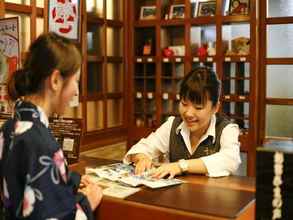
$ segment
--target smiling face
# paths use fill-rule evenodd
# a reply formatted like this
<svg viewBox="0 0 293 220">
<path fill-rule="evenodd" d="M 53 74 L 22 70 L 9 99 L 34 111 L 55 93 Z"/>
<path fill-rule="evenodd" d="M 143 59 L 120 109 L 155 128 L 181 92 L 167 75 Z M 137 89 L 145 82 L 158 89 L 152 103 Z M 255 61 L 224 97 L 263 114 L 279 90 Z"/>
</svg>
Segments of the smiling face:
<svg viewBox="0 0 293 220">
<path fill-rule="evenodd" d="M 187 100 L 181 99 L 180 103 L 179 104 L 179 112 L 182 119 L 185 122 L 191 133 L 203 134 L 208 129 L 212 115 L 216 113 L 218 111 L 219 105 L 220 104 L 216 104 L 214 107 L 211 100 L 207 100 L 205 104 L 206 105 L 196 105 L 189 100 Z"/>
</svg>

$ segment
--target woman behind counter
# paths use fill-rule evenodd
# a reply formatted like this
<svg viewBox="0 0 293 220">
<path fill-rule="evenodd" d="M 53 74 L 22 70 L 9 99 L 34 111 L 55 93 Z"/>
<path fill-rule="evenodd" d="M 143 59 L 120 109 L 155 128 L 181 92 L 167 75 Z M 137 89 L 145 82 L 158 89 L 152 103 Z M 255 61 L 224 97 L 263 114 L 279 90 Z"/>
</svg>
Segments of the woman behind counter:
<svg viewBox="0 0 293 220">
<path fill-rule="evenodd" d="M 238 140 L 239 132 L 238 125 L 230 122 L 225 118 L 216 114 L 219 108 L 220 82 L 217 77 L 216 73 L 207 67 L 197 67 L 184 77 L 180 87 L 180 98 L 179 109 L 180 117 L 171 117 L 154 132 L 147 137 L 142 139 L 128 151 L 124 159 L 126 163 L 134 163 L 136 167 L 135 170 L 138 175 L 154 166 L 154 161 L 158 159 L 161 155 L 165 155 L 165 158 L 168 163 L 163 164 L 153 172 L 153 177 L 160 178 L 167 177 L 172 178 L 183 173 L 194 173 L 205 174 L 212 177 L 226 176 L 231 174 L 236 171 L 241 162 L 240 157 L 240 145 Z"/>
</svg>

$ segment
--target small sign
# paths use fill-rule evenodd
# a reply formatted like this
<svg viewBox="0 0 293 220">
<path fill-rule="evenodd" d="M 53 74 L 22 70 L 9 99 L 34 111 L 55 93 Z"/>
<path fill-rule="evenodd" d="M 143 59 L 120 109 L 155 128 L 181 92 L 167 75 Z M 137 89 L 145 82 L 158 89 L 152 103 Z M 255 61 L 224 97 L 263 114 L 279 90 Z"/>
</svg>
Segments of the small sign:
<svg viewBox="0 0 293 220">
<path fill-rule="evenodd" d="M 153 99 L 153 93 L 149 92 L 147 94 L 147 98 L 149 99 Z"/>
<path fill-rule="evenodd" d="M 141 99 L 142 97 L 142 93 L 141 92 L 137 92 L 136 94 L 136 98 Z"/>
<path fill-rule="evenodd" d="M 176 57 L 175 62 L 182 62 L 182 59 L 181 58 L 177 58 Z"/>
<path fill-rule="evenodd" d="M 207 62 L 213 62 L 213 58 L 211 57 L 207 57 Z"/>
<path fill-rule="evenodd" d="M 246 62 L 246 57 L 240 57 L 240 61 L 242 62 Z"/>
<path fill-rule="evenodd" d="M 225 95 L 224 98 L 226 99 L 230 99 L 230 95 Z"/>
<path fill-rule="evenodd" d="M 153 58 L 147 58 L 147 62 L 153 62 Z"/>
<path fill-rule="evenodd" d="M 194 57 L 193 60 L 193 62 L 199 62 L 199 58 L 198 57 Z"/>
<path fill-rule="evenodd" d="M 50 118 L 49 121 L 49 127 L 57 141 L 62 147 L 64 154 L 67 159 L 69 163 L 74 163 L 78 161 L 79 155 L 80 143 L 82 132 L 82 119 L 70 118 Z"/>
<path fill-rule="evenodd" d="M 142 58 L 137 58 L 137 60 L 136 61 L 140 63 L 141 61 L 142 63 Z"/>
<path fill-rule="evenodd" d="M 64 151 L 68 151 L 72 152 L 74 148 L 74 139 L 70 138 L 64 138 L 63 141 L 63 149 Z"/>
<path fill-rule="evenodd" d="M 162 99 L 163 98 L 165 100 L 167 100 L 169 97 L 168 93 L 163 93 Z"/>
<path fill-rule="evenodd" d="M 227 62 L 231 62 L 231 57 L 225 57 L 225 61 Z"/>
<path fill-rule="evenodd" d="M 163 62 L 169 62 L 169 58 L 163 58 Z"/>
</svg>

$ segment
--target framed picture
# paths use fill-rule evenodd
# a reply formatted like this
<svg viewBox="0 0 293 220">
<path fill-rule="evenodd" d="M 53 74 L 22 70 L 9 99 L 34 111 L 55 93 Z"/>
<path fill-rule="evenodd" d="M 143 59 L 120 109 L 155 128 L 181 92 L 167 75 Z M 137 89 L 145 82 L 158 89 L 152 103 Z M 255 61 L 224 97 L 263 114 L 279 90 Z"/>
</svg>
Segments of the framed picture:
<svg viewBox="0 0 293 220">
<path fill-rule="evenodd" d="M 66 38 L 79 41 L 80 37 L 80 0 L 62 1 L 64 0 L 49 0 L 48 3 L 48 30 L 56 33 Z"/>
<path fill-rule="evenodd" d="M 249 0 L 230 0 L 229 9 L 229 14 L 232 15 L 247 15 L 249 12 Z"/>
<path fill-rule="evenodd" d="M 18 17 L 11 17 L 13 18 L 8 18 L 0 19 L 0 84 L 6 84 L 7 82 L 8 77 L 16 71 L 19 65 L 20 61 L 19 35 L 19 26 Z"/>
<path fill-rule="evenodd" d="M 140 19 L 145 20 L 156 19 L 156 6 L 143 6 L 142 8 L 141 6 L 140 15 Z"/>
<path fill-rule="evenodd" d="M 198 7 L 197 16 L 215 16 L 216 10 L 216 1 L 200 1 L 202 2 L 198 2 Z M 196 17 L 195 15 L 194 17 Z"/>
<path fill-rule="evenodd" d="M 170 19 L 183 18 L 185 17 L 185 5 L 183 4 L 178 4 L 174 5 L 171 5 L 170 9 L 170 13 L 169 17 Z"/>
</svg>

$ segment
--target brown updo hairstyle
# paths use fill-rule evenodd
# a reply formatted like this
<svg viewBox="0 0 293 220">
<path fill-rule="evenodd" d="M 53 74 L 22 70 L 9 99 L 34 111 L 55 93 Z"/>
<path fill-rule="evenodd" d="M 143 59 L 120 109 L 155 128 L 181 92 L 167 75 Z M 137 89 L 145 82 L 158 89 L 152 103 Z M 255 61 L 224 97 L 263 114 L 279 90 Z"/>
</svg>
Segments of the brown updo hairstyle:
<svg viewBox="0 0 293 220">
<path fill-rule="evenodd" d="M 27 57 L 22 68 L 13 73 L 12 77 L 8 80 L 8 94 L 11 100 L 14 101 L 23 96 L 36 94 L 42 91 L 44 87 L 44 83 L 47 78 L 51 75 L 54 70 L 59 70 L 62 77 L 65 79 L 71 76 L 77 72 L 80 67 L 81 63 L 81 56 L 78 49 L 71 41 L 52 32 L 40 35 L 30 46 Z"/>
</svg>

